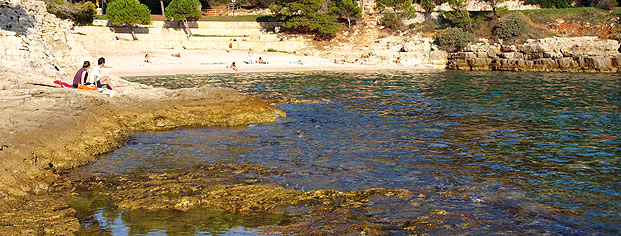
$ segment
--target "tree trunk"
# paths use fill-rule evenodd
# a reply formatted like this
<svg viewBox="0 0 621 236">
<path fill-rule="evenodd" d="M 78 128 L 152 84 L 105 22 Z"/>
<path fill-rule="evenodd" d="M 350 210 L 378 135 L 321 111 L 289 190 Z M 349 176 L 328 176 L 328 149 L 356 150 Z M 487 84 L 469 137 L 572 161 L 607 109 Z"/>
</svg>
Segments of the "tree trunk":
<svg viewBox="0 0 621 236">
<path fill-rule="evenodd" d="M 160 0 L 161 11 L 161 15 L 165 18 L 166 17 L 165 14 L 165 10 L 163 0 Z"/>
<path fill-rule="evenodd" d="M 364 19 L 365 7 L 364 9 L 365 4 L 365 0 L 360 0 L 361 4 L 362 11 L 361 14 L 362 12 L 362 16 Z"/>
<path fill-rule="evenodd" d="M 191 36 L 192 36 L 192 34 L 190 30 L 189 25 L 187 20 L 183 20 L 184 26 L 188 35 Z"/>
<path fill-rule="evenodd" d="M 348 28 L 351 29 L 351 21 L 349 17 L 347 18 L 348 24 Z"/>
<path fill-rule="evenodd" d="M 137 38 L 134 31 L 134 27 L 133 25 L 129 25 L 133 40 L 137 40 Z"/>
</svg>

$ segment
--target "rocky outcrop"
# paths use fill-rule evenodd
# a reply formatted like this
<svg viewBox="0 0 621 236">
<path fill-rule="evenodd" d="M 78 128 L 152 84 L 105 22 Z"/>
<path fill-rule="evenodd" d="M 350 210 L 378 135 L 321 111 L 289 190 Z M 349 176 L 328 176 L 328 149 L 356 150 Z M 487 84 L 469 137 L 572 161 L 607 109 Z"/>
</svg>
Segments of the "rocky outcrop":
<svg viewBox="0 0 621 236">
<path fill-rule="evenodd" d="M 596 37 L 578 37 L 574 38 L 551 38 L 535 40 L 529 40 L 525 43 L 520 45 L 510 45 L 481 43 L 468 45 L 462 52 L 449 54 L 448 68 L 462 70 L 490 70 L 513 71 L 552 71 L 575 72 L 621 72 L 621 53 L 619 53 L 620 43 L 614 40 L 599 41 Z"/>
<path fill-rule="evenodd" d="M 70 31 L 72 24 L 68 21 L 59 19 L 47 12 L 44 2 L 32 0 L 2 0 L 0 4 L 0 71 L 15 70 L 16 68 L 20 72 L 34 73 L 43 75 L 50 80 L 61 78 L 63 74 L 70 73 L 76 68 L 81 65 L 81 61 L 84 57 L 88 57 L 88 53 L 81 44 L 72 39 Z"/>
</svg>

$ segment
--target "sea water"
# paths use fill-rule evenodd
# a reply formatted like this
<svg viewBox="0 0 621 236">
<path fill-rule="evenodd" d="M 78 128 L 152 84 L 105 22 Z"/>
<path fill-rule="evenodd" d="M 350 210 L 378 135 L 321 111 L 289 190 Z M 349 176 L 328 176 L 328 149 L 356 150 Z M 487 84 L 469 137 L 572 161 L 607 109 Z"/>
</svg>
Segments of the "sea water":
<svg viewBox="0 0 621 236">
<path fill-rule="evenodd" d="M 174 89 L 188 87 L 208 86 L 229 87 L 251 96 L 270 97 L 284 97 L 320 101 L 306 103 L 276 105 L 287 113 L 287 117 L 272 123 L 229 128 L 216 127 L 154 132 L 134 135 L 128 145 L 101 157 L 97 162 L 76 171 L 83 173 L 110 175 L 174 171 L 198 164 L 236 162 L 257 165 L 287 172 L 271 179 L 274 184 L 301 190 L 324 189 L 346 191 L 381 187 L 406 189 L 425 195 L 426 203 L 415 206 L 407 202 L 386 202 L 368 210 L 378 221 L 397 222 L 440 211 L 448 213 L 441 223 L 447 226 L 420 230 L 437 235 L 468 234 L 621 234 L 621 139 L 618 134 L 621 129 L 621 80 L 618 74 L 478 72 L 460 72 L 448 71 L 421 73 L 402 71 L 382 71 L 377 72 L 329 72 L 230 74 L 201 76 L 133 77 L 132 81 Z M 193 231 L 217 234 L 253 234 L 253 228 L 261 224 L 223 224 L 228 227 Z M 111 233 L 115 229 L 126 230 L 134 224 L 117 215 L 107 218 L 99 212 L 98 220 L 109 223 L 101 227 Z M 143 233 L 159 234 L 159 228 L 141 229 Z M 161 225 L 172 220 L 161 216 Z M 142 214 L 129 212 L 117 214 Z"/>
</svg>

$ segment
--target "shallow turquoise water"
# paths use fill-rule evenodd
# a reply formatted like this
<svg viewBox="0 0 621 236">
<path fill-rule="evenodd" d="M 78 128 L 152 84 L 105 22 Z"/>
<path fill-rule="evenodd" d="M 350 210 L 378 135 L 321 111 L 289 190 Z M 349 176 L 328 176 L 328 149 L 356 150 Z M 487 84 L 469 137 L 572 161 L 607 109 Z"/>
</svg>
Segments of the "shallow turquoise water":
<svg viewBox="0 0 621 236">
<path fill-rule="evenodd" d="M 420 230 L 433 234 L 618 234 L 621 227 L 621 148 L 619 134 L 621 127 L 621 82 L 619 74 L 460 72 L 421 73 L 385 71 L 374 73 L 347 73 L 329 72 L 158 77 L 138 77 L 131 80 L 143 83 L 174 88 L 208 85 L 234 88 L 247 94 L 266 97 L 279 96 L 328 101 L 318 104 L 312 103 L 279 105 L 288 115 L 275 123 L 254 125 L 248 127 L 184 129 L 135 135 L 131 143 L 78 171 L 83 173 L 104 175 L 140 172 L 159 172 L 185 168 L 201 163 L 240 162 L 284 170 L 286 174 L 272 178 L 273 182 L 290 188 L 352 190 L 379 187 L 408 189 L 415 193 L 423 193 L 428 201 L 414 207 L 409 201 L 386 202 L 368 210 L 378 221 L 399 222 L 418 217 L 439 209 L 449 212 L 440 222 L 450 227 L 438 227 Z M 391 234 L 409 233 L 402 229 Z"/>
</svg>

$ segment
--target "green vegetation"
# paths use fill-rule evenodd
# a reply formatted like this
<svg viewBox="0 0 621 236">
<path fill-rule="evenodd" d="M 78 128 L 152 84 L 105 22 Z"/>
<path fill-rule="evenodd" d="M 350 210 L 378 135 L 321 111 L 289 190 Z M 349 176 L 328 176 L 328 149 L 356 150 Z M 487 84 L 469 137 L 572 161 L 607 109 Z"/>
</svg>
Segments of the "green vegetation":
<svg viewBox="0 0 621 236">
<path fill-rule="evenodd" d="M 203 16 L 199 19 L 202 21 L 215 21 L 234 22 L 273 22 L 276 20 L 270 15 L 241 15 L 239 16 Z"/>
<path fill-rule="evenodd" d="M 130 28 L 131 33 L 134 40 L 137 40 L 134 30 L 134 26 L 140 24 L 147 25 L 151 23 L 150 11 L 146 5 L 142 4 L 137 1 L 133 0 L 116 0 L 109 4 L 107 11 L 107 17 L 113 24 L 118 25 L 127 24 Z"/>
<path fill-rule="evenodd" d="M 274 48 L 271 48 L 267 49 L 267 52 L 274 52 L 287 53 L 291 53 L 289 52 L 280 50 L 272 49 Z"/>
<path fill-rule="evenodd" d="M 304 0 L 300 1 L 294 0 L 284 0 L 282 1 L 278 1 L 270 6 L 270 10 L 274 13 L 277 19 L 283 21 L 282 27 L 290 32 L 307 33 L 314 34 L 317 39 L 331 39 L 340 30 L 341 24 L 337 22 L 337 17 L 333 12 L 329 11 L 328 7 L 324 6 L 325 0 Z"/>
<path fill-rule="evenodd" d="M 525 17 L 522 14 L 514 12 L 502 18 L 500 22 L 494 27 L 493 32 L 494 36 L 506 40 L 521 36 L 525 34 L 529 25 L 529 23 Z"/>
<path fill-rule="evenodd" d="M 424 10 L 427 15 L 431 14 L 434 8 L 435 8 L 435 4 L 433 0 L 421 0 L 421 6 Z"/>
<path fill-rule="evenodd" d="M 265 8 L 269 7 L 270 5 L 275 3 L 277 1 L 275 0 L 249 0 L 250 5 L 254 7 Z"/>
<path fill-rule="evenodd" d="M 386 28 L 395 29 L 401 29 L 403 26 L 403 24 L 396 14 L 391 12 L 392 13 L 385 14 L 380 20 L 381 25 L 385 26 Z"/>
<path fill-rule="evenodd" d="M 438 45 L 443 49 L 447 51 L 452 52 L 462 49 L 470 43 L 475 41 L 474 35 L 471 33 L 464 30 L 460 28 L 448 28 L 437 35 L 435 40 L 437 45 Z"/>
<path fill-rule="evenodd" d="M 449 20 L 453 24 L 461 28 L 471 31 L 472 29 L 472 23 L 473 21 L 470 16 L 470 12 L 467 9 L 467 0 L 449 0 L 449 4 L 454 11 L 450 12 L 445 12 L 444 14 L 445 18 Z"/>
<path fill-rule="evenodd" d="M 610 15 L 609 11 L 608 11 L 593 7 L 582 7 L 578 8 L 549 9 L 524 10 L 520 11 L 521 12 L 532 20 L 536 24 L 547 24 L 555 22 L 558 19 L 562 19 L 566 21 L 570 21 L 583 22 L 593 24 L 602 23 L 602 20 L 606 19 L 606 15 Z"/>
<path fill-rule="evenodd" d="M 197 0 L 174 0 L 166 7 L 167 17 L 168 19 L 172 19 L 183 22 L 186 32 L 190 37 L 192 34 L 189 28 L 188 21 L 191 20 L 198 20 L 201 16 L 203 12 L 199 10 L 200 8 L 200 2 Z"/>
<path fill-rule="evenodd" d="M 538 5 L 544 8 L 567 8 L 571 6 L 571 3 L 575 0 L 526 0 L 524 4 Z"/>
<path fill-rule="evenodd" d="M 356 0 L 340 0 L 342 1 L 337 1 L 333 2 L 333 6 L 330 9 L 330 11 L 344 19 L 347 20 L 348 24 L 348 28 L 351 28 L 351 21 L 354 20 L 358 19 L 362 17 L 362 9 L 358 4 Z"/>
<path fill-rule="evenodd" d="M 71 20 L 77 25 L 86 25 L 91 24 L 95 18 L 96 14 L 96 9 L 95 5 L 91 2 L 81 3 L 71 3 L 64 0 L 47 0 L 46 3 L 47 11 L 52 14 L 56 15 L 58 18 Z"/>
</svg>

